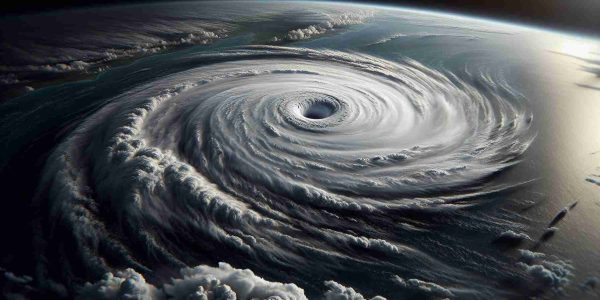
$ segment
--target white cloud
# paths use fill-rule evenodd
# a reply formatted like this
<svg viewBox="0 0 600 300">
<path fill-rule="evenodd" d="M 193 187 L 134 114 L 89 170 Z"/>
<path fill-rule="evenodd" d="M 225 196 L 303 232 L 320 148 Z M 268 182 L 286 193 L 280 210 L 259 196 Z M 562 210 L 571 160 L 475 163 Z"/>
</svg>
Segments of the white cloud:
<svg viewBox="0 0 600 300">
<path fill-rule="evenodd" d="M 542 261 L 535 264 L 529 264 L 522 262 L 518 262 L 517 265 L 527 272 L 536 281 L 541 284 L 550 288 L 555 291 L 561 291 L 564 286 L 568 285 L 570 281 L 569 279 L 572 275 L 571 271 L 573 267 L 567 263 L 562 261 L 553 262 L 551 261 Z"/>
<path fill-rule="evenodd" d="M 541 259 L 545 257 L 545 254 L 524 249 L 519 249 L 520 257 L 519 259 L 524 262 L 528 264 L 530 264 L 534 261 L 538 259 Z"/>
<path fill-rule="evenodd" d="M 325 284 L 328 289 L 324 295 L 324 300 L 367 300 L 364 296 L 356 291 L 350 287 L 346 287 L 334 281 L 326 281 Z M 373 300 L 385 300 L 385 298 L 380 296 L 376 296 L 370 299 Z"/>
<path fill-rule="evenodd" d="M 413 290 L 430 296 L 439 297 L 453 297 L 454 295 L 452 291 L 448 289 L 437 284 L 417 279 L 410 279 L 406 280 L 396 275 L 392 279 L 401 286 L 405 288 Z"/>
<path fill-rule="evenodd" d="M 531 240 L 531 239 L 527 234 L 510 230 L 502 232 L 497 238 L 496 241 L 498 242 L 510 244 L 517 244 L 522 242 L 526 240 Z"/>
<path fill-rule="evenodd" d="M 151 284 L 147 283 L 142 275 L 130 268 L 123 271 L 120 271 L 115 274 L 111 273 L 106 273 L 103 279 L 93 284 L 87 282 L 85 285 L 79 292 L 78 299 L 114 299 L 118 298 L 127 299 L 162 299 L 164 295 L 161 291 Z"/>
<path fill-rule="evenodd" d="M 111 273 L 107 273 L 103 279 L 95 283 L 88 283 L 79 291 L 78 299 L 114 299 L 118 298 L 131 299 L 183 299 L 228 300 L 263 299 L 292 300 L 307 300 L 303 290 L 294 284 L 288 284 L 267 281 L 255 275 L 250 269 L 237 269 L 225 263 L 219 263 L 219 267 L 212 267 L 203 265 L 192 268 L 183 268 L 180 272 L 182 277 L 173 279 L 168 283 L 160 287 L 147 283 L 144 277 L 132 269 Z"/>
<path fill-rule="evenodd" d="M 79 291 L 77 299 L 194 299 L 211 300 L 249 300 L 259 299 L 282 300 L 307 300 L 303 289 L 291 283 L 270 282 L 256 275 L 250 269 L 237 269 L 226 263 L 219 263 L 218 267 L 212 267 L 203 265 L 192 268 L 184 268 L 180 270 L 181 277 L 171 279 L 171 282 L 160 286 L 155 286 L 147 282 L 141 274 L 132 269 L 105 274 L 103 279 L 95 283 L 86 283 Z M 364 296 L 353 288 L 344 286 L 334 281 L 327 281 L 323 283 L 327 289 L 321 298 L 325 300 L 367 300 Z M 376 296 L 369 300 L 386 300 L 386 297 Z"/>
<path fill-rule="evenodd" d="M 167 296 L 177 299 L 220 299 L 263 299 L 298 300 L 307 299 L 303 290 L 294 284 L 288 284 L 267 281 L 262 278 L 257 276 L 250 269 L 237 269 L 226 263 L 219 263 L 219 267 L 201 266 L 193 268 L 186 268 L 181 270 L 182 279 L 173 279 L 172 283 L 164 285 L 164 290 Z"/>
<path fill-rule="evenodd" d="M 329 17 L 329 20 L 321 23 L 308 26 L 304 28 L 298 28 L 290 31 L 283 37 L 273 37 L 270 41 L 277 42 L 284 40 L 292 41 L 308 39 L 327 33 L 341 27 L 363 23 L 367 17 L 372 16 L 372 13 L 366 12 L 353 14 L 345 14 Z"/>
<path fill-rule="evenodd" d="M 327 30 L 326 28 L 319 26 L 315 26 L 311 25 L 311 26 L 290 31 L 286 36 L 288 40 L 299 40 L 308 39 L 314 36 L 323 34 L 328 31 Z"/>
</svg>

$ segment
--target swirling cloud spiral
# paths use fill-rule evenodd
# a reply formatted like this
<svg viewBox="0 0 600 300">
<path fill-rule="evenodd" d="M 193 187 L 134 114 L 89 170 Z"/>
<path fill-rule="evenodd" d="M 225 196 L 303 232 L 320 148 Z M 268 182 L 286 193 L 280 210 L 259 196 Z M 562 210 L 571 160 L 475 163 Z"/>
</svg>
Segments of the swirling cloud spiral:
<svg viewBox="0 0 600 300">
<path fill-rule="evenodd" d="M 64 276 L 82 275 L 91 278 L 112 270 L 131 267 L 148 277 L 158 276 L 156 270 L 168 266 L 176 269 L 205 262 L 243 260 L 250 269 L 265 270 L 263 276 L 273 276 L 278 269 L 306 272 L 317 267 L 335 269 L 343 260 L 377 265 L 387 257 L 408 257 L 434 268 L 437 264 L 413 246 L 404 244 L 383 228 L 395 210 L 444 210 L 469 203 L 453 201 L 474 192 L 491 175 L 514 163 L 532 141 L 528 131 L 530 118 L 522 104 L 493 88 L 477 89 L 453 76 L 409 60 L 397 63 L 366 55 L 322 50 L 260 46 L 196 55 L 205 64 L 185 71 L 168 75 L 124 92 L 89 117 L 54 151 L 47 163 L 41 188 L 48 195 L 38 205 L 48 207 L 41 219 L 40 252 L 46 257 L 61 257 L 48 263 L 63 263 Z M 59 238 L 65 247 L 43 247 Z"/>
</svg>

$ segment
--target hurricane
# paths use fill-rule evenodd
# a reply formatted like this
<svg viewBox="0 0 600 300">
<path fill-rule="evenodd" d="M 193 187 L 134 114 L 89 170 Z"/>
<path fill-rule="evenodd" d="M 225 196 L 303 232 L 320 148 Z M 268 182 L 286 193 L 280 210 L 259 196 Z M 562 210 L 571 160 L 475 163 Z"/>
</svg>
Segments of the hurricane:
<svg viewBox="0 0 600 300">
<path fill-rule="evenodd" d="M 196 54 L 181 59 L 194 66 L 122 92 L 86 118 L 55 148 L 45 164 L 35 204 L 38 211 L 36 244 L 38 278 L 81 283 L 105 276 L 102 282 L 86 285 L 83 292 L 117 293 L 121 282 L 130 281 L 129 293 L 154 293 L 181 298 L 197 293 L 217 298 L 223 293 L 243 298 L 305 299 L 306 295 L 320 295 L 327 286 L 328 294 L 356 292 L 332 280 L 358 284 L 365 279 L 396 282 L 396 286 L 439 296 L 483 297 L 505 292 L 493 283 L 475 280 L 479 276 L 522 278 L 526 273 L 490 256 L 486 249 L 459 245 L 468 242 L 444 233 L 441 224 L 482 236 L 514 225 L 510 218 L 486 217 L 467 208 L 483 204 L 486 195 L 511 187 L 494 183 L 489 179 L 515 163 L 533 140 L 526 101 L 502 82 L 480 81 L 487 84 L 475 87 L 449 72 L 435 70 L 407 58 L 398 63 L 359 53 L 275 46 L 253 46 Z M 390 293 L 372 285 L 371 295 Z M 396 274 L 412 274 L 415 279 L 400 277 Z M 197 285 L 184 284 L 194 279 Z M 251 271 L 260 269 L 260 277 Z"/>
</svg>

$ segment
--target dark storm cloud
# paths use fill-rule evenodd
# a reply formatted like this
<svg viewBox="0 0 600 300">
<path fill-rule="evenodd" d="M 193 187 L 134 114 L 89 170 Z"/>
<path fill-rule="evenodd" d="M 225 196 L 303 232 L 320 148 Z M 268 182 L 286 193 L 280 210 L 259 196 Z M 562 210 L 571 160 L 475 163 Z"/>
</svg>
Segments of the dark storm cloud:
<svg viewBox="0 0 600 300">
<path fill-rule="evenodd" d="M 580 285 L 581 289 L 587 292 L 593 293 L 597 293 L 598 291 L 597 289 L 600 285 L 600 277 L 596 276 L 590 276 L 584 280 Z"/>
</svg>

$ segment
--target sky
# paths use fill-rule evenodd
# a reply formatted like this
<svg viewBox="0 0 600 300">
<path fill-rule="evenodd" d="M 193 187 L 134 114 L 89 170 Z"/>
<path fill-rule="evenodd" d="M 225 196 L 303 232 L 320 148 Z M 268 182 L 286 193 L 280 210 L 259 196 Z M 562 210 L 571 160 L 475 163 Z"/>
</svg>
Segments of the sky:
<svg viewBox="0 0 600 300">
<path fill-rule="evenodd" d="M 533 25 L 555 29 L 578 32 L 600 36 L 600 0 L 484 0 L 381 0 L 371 1 L 367 0 L 362 2 L 366 2 L 393 5 L 409 6 L 423 8 L 433 9 L 441 11 L 450 11 L 463 14 L 479 16 Z"/>
<path fill-rule="evenodd" d="M 460 0 L 365 0 L 349 2 L 384 4 L 415 7 L 431 9 L 484 17 L 533 25 L 550 29 L 583 33 L 590 35 L 600 36 L 600 0 Z M 51 1 L 29 0 L 21 0 L 19 1 L 12 1 L 3 4 L 0 10 L 3 14 L 18 14 L 84 6 L 139 2 L 156 2 L 161 0 L 59 0 Z"/>
</svg>

